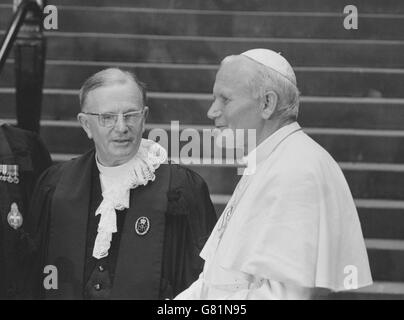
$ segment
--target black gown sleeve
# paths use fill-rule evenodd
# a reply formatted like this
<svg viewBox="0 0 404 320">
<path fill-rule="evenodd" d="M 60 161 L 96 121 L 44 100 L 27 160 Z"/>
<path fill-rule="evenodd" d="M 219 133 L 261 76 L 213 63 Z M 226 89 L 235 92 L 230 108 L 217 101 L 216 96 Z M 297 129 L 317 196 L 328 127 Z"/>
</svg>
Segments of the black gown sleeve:
<svg viewBox="0 0 404 320">
<path fill-rule="evenodd" d="M 61 175 L 60 168 L 60 164 L 49 168 L 40 176 L 34 189 L 29 208 L 29 214 L 26 223 L 24 244 L 25 252 L 25 268 L 23 277 L 24 281 L 24 299 L 39 299 L 43 298 L 43 286 L 42 284 L 44 276 L 43 271 L 48 243 L 48 229 L 50 220 L 51 206 L 54 192 Z"/>
<path fill-rule="evenodd" d="M 190 170 L 177 165 L 171 165 L 171 185 L 168 195 L 168 201 L 167 218 L 163 264 L 163 273 L 161 287 L 161 298 L 173 298 L 178 294 L 187 288 L 197 279 L 203 268 L 203 259 L 199 255 L 215 224 L 217 218 L 215 210 L 210 197 L 208 188 L 204 180 L 196 173 Z"/>
</svg>

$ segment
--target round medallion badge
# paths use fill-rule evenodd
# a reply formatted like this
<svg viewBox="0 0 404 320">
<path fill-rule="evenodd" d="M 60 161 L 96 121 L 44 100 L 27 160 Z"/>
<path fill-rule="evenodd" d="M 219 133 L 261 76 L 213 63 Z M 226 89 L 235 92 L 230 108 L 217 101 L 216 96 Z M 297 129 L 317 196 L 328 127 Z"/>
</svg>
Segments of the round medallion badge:
<svg viewBox="0 0 404 320">
<path fill-rule="evenodd" d="M 148 233 L 148 232 L 150 228 L 150 220 L 146 217 L 142 216 L 137 219 L 135 225 L 135 230 L 138 235 L 142 236 Z"/>
</svg>

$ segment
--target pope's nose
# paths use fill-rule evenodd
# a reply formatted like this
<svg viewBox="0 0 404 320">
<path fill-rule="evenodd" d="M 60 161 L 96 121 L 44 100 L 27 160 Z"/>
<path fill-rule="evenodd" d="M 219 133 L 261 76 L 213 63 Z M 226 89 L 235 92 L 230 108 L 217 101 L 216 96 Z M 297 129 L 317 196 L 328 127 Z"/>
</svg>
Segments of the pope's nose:
<svg viewBox="0 0 404 320">
<path fill-rule="evenodd" d="M 222 112 L 220 108 L 219 109 L 216 102 L 213 102 L 211 106 L 207 113 L 207 117 L 212 120 L 213 120 L 221 116 L 222 114 Z"/>
</svg>

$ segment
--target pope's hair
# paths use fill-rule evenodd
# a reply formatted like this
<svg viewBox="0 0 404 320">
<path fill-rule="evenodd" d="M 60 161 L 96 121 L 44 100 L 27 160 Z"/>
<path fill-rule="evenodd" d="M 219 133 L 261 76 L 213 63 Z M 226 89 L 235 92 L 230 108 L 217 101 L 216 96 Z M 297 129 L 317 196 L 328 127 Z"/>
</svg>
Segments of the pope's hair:
<svg viewBox="0 0 404 320">
<path fill-rule="evenodd" d="M 107 68 L 96 73 L 88 78 L 84 83 L 81 88 L 79 92 L 79 98 L 81 110 L 83 111 L 85 107 L 85 104 L 88 93 L 91 91 L 101 87 L 119 84 L 125 84 L 128 82 L 133 82 L 139 89 L 142 95 L 143 102 L 143 106 L 145 106 L 147 100 L 146 85 L 138 79 L 136 75 L 129 71 L 122 70 L 118 68 Z"/>
<path fill-rule="evenodd" d="M 278 102 L 274 114 L 271 116 L 286 121 L 293 121 L 297 120 L 300 101 L 300 93 L 296 85 L 295 75 L 292 70 L 286 77 L 273 69 L 241 55 L 231 55 L 226 57 L 222 60 L 221 65 L 235 59 L 239 59 L 240 57 L 248 59 L 254 62 L 255 67 L 251 71 L 251 76 L 247 81 L 249 87 L 252 95 L 255 99 L 259 99 L 261 101 L 265 101 L 266 95 L 269 91 L 274 91 L 278 98 Z M 293 83 L 290 79 L 291 79 L 295 82 Z"/>
</svg>

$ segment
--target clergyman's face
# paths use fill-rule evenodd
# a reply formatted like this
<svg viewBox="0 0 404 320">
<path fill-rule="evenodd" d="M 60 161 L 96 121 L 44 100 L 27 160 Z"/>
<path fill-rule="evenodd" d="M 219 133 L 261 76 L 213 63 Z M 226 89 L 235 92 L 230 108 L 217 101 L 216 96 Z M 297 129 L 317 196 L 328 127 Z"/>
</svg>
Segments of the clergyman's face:
<svg viewBox="0 0 404 320">
<path fill-rule="evenodd" d="M 100 87 L 89 92 L 87 96 L 83 112 L 100 113 L 125 113 L 133 111 L 140 111 L 145 109 L 143 114 L 133 123 L 127 123 L 120 114 L 114 126 L 108 127 L 102 126 L 98 120 L 98 116 L 79 113 L 79 119 L 89 138 L 94 140 L 98 160 L 105 166 L 115 166 L 123 164 L 132 158 L 137 152 L 139 148 L 141 140 L 148 109 L 144 106 L 141 92 L 135 83 L 128 81 L 127 83 Z"/>
<path fill-rule="evenodd" d="M 251 129 L 260 130 L 263 120 L 260 114 L 259 108 L 260 102 L 258 98 L 253 97 L 251 90 L 248 84 L 252 72 L 248 68 L 248 64 L 246 65 L 244 60 L 238 59 L 225 63 L 221 66 L 216 76 L 213 90 L 214 100 L 207 114 L 210 119 L 214 120 L 215 127 L 221 130 L 230 129 L 234 132 L 237 129 Z"/>
</svg>

